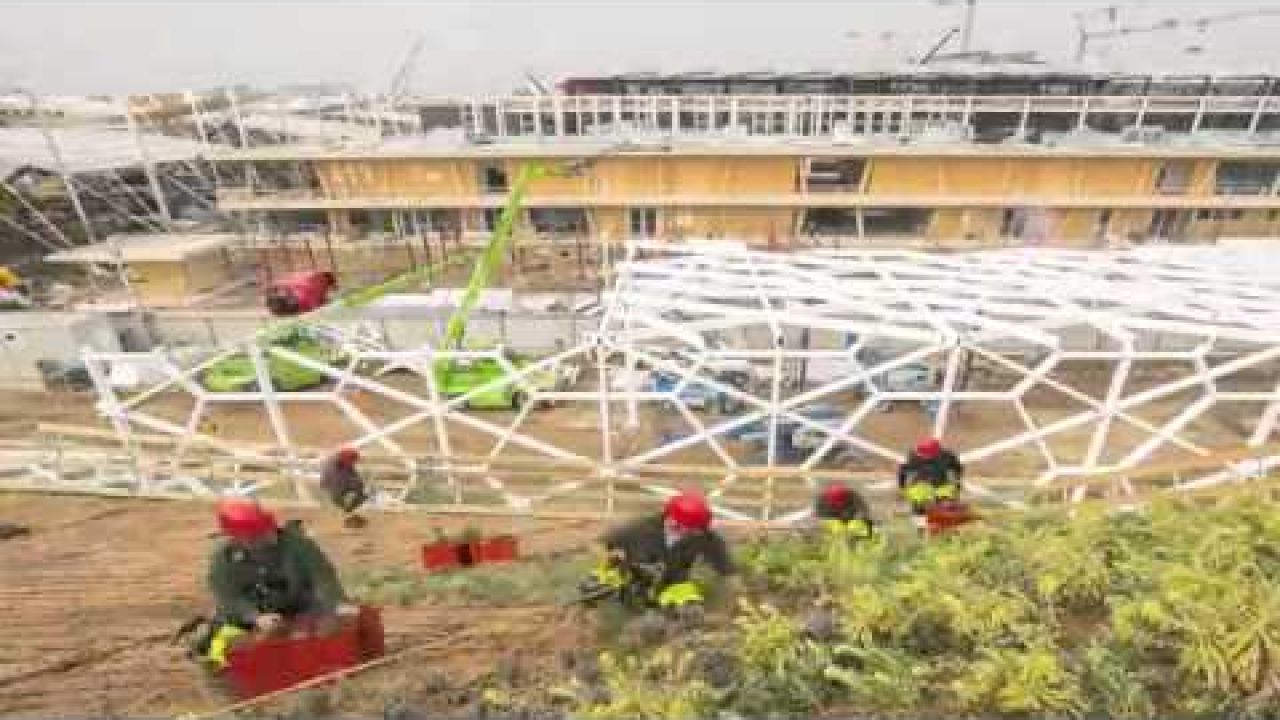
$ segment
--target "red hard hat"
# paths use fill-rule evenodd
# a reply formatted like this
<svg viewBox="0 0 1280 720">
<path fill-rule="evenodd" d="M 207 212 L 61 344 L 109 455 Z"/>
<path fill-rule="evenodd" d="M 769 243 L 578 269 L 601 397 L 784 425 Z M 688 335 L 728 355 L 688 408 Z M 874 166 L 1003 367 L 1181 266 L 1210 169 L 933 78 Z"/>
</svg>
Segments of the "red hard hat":
<svg viewBox="0 0 1280 720">
<path fill-rule="evenodd" d="M 919 441 L 915 448 L 915 454 L 919 457 L 927 460 L 935 458 L 941 453 L 941 445 L 939 440 L 933 437 L 929 437 Z"/>
<path fill-rule="evenodd" d="M 252 540 L 269 534 L 277 529 L 277 521 L 273 514 L 261 507 L 255 500 L 237 497 L 221 499 L 217 505 L 217 521 L 222 534 L 238 540 Z"/>
<path fill-rule="evenodd" d="M 691 492 L 682 492 L 669 498 L 664 508 L 664 517 L 682 529 L 692 531 L 705 531 L 711 526 L 712 515 L 710 507 L 705 499 L 699 494 Z"/>
<path fill-rule="evenodd" d="M 841 483 L 831 483 L 823 488 L 821 492 L 821 497 L 822 501 L 827 507 L 834 508 L 843 508 L 848 504 L 851 495 L 851 491 L 849 487 Z"/>
<path fill-rule="evenodd" d="M 337 452 L 337 459 L 341 464 L 349 466 L 353 465 L 360 459 L 360 453 L 356 448 L 349 446 L 344 446 Z"/>
</svg>

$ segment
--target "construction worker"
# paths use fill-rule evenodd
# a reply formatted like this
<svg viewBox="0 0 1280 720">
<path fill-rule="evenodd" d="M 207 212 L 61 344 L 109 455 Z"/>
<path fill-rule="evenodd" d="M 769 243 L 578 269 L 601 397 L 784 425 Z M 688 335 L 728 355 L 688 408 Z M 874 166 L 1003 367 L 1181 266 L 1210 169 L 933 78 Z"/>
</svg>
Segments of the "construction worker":
<svg viewBox="0 0 1280 720">
<path fill-rule="evenodd" d="M 964 468 L 954 453 L 943 447 L 937 438 L 930 437 L 921 440 L 910 454 L 906 462 L 899 466 L 897 482 L 910 507 L 916 525 L 923 528 L 926 521 L 926 513 L 931 506 L 939 502 L 957 500 L 963 478 Z"/>
<path fill-rule="evenodd" d="M 324 461 L 321 471 L 321 483 L 335 506 L 342 510 L 345 515 L 344 524 L 350 528 L 363 527 L 366 523 L 363 517 L 357 514 L 357 510 L 369 499 L 364 480 L 356 468 L 360 455 L 354 447 L 345 446 Z"/>
<path fill-rule="evenodd" d="M 681 492 L 668 499 L 661 513 L 638 518 L 607 533 L 602 540 L 607 555 L 589 582 L 592 587 L 615 591 L 624 603 L 667 610 L 679 610 L 701 606 L 704 596 L 702 588 L 689 578 L 698 561 L 704 561 L 723 578 L 735 572 L 726 541 L 711 528 L 712 512 L 705 498 L 693 492 Z"/>
<path fill-rule="evenodd" d="M 345 594 L 334 568 L 318 545 L 304 534 L 299 521 L 293 521 L 281 527 L 273 515 L 252 499 L 228 498 L 219 501 L 216 512 L 220 532 L 226 539 L 217 546 L 212 555 L 208 575 L 208 584 L 216 603 L 215 613 L 204 634 L 196 642 L 197 654 L 216 670 L 225 666 L 231 646 L 241 637 L 251 632 L 275 634 L 284 630 L 291 619 L 301 615 L 334 616 L 345 601 Z"/>
<path fill-rule="evenodd" d="M 862 496 L 846 484 L 834 482 L 823 487 L 816 499 L 814 509 L 814 518 L 825 535 L 832 538 L 842 537 L 852 540 L 868 539 L 872 536 L 873 528 L 869 505 Z"/>
</svg>

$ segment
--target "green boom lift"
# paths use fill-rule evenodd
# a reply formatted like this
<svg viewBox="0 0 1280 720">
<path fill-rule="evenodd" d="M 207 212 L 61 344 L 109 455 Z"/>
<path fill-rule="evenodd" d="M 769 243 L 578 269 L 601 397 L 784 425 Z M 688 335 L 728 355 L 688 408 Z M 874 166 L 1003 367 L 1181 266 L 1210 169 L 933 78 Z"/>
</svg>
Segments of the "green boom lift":
<svg viewBox="0 0 1280 720">
<path fill-rule="evenodd" d="M 449 319 L 442 348 L 460 349 L 466 333 L 467 320 L 480 296 L 501 264 L 512 238 L 516 221 L 531 182 L 544 177 L 576 175 L 587 160 L 553 167 L 528 161 L 520 167 L 493 234 L 474 265 L 471 278 L 457 309 Z M 268 345 L 279 344 L 299 351 L 297 341 L 308 336 L 302 329 L 307 324 L 343 310 L 363 307 L 386 295 L 403 290 L 444 267 L 424 266 L 379 283 L 350 292 L 314 311 L 274 323 L 259 333 L 258 340 Z M 492 358 L 450 359 L 436 361 L 432 370 L 441 395 L 457 397 L 499 380 L 507 374 L 501 364 Z M 546 370 L 533 373 L 518 381 L 498 384 L 468 397 L 467 406 L 476 409 L 521 408 L 532 389 L 551 389 L 556 383 L 556 373 Z M 218 392 L 256 389 L 256 376 L 250 378 L 251 363 L 241 354 L 215 365 L 203 374 L 202 382 L 208 389 Z M 272 356 L 271 379 L 284 390 L 305 389 L 323 381 L 322 375 L 293 363 L 278 361 Z M 326 355 L 324 346 L 301 347 L 303 354 L 321 359 Z M 517 370 L 529 364 L 528 358 L 510 354 L 506 357 Z"/>
<path fill-rule="evenodd" d="M 480 295 L 489 285 L 510 246 L 516 221 L 531 182 L 539 178 L 576 174 L 579 168 L 576 164 L 554 167 L 532 162 L 521 164 L 492 236 L 474 265 L 470 280 L 456 310 L 448 321 L 442 347 L 452 350 L 462 349 L 468 320 Z M 504 383 L 498 382 L 507 375 L 504 366 L 495 358 L 451 358 L 437 361 L 433 367 L 434 378 L 440 393 L 449 398 L 465 395 L 488 384 L 492 386 L 468 396 L 467 407 L 474 409 L 517 409 L 525 403 L 533 389 L 551 390 L 556 384 L 556 373 L 548 370 L 537 371 L 520 380 Z M 506 357 L 517 370 L 528 365 L 529 359 L 509 352 Z"/>
</svg>

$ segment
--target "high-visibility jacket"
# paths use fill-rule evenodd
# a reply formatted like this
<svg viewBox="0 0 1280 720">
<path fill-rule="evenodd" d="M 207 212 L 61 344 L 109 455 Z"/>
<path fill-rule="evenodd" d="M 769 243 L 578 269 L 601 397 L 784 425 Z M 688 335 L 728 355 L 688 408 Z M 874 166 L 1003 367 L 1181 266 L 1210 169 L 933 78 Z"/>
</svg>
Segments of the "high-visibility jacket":
<svg viewBox="0 0 1280 720">
<path fill-rule="evenodd" d="M 657 582 L 657 590 L 688 580 L 695 564 L 703 560 L 721 575 L 729 575 L 735 572 L 727 544 L 719 534 L 712 530 L 687 535 L 668 545 L 663 515 L 656 514 L 636 519 L 610 531 L 602 539 L 608 549 L 621 551 L 627 564 L 661 566 L 662 570 Z"/>
</svg>

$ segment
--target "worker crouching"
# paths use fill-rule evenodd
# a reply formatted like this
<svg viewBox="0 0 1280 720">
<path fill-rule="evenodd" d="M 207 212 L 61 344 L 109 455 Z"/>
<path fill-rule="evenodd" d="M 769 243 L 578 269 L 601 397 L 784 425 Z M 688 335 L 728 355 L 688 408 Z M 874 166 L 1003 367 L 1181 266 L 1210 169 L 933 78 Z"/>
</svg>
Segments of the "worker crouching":
<svg viewBox="0 0 1280 720">
<path fill-rule="evenodd" d="M 638 518 L 607 533 L 602 539 L 606 556 L 583 588 L 583 597 L 590 599 L 612 597 L 633 608 L 654 608 L 681 613 L 700 610 L 705 600 L 704 589 L 690 577 L 698 562 L 705 562 L 721 577 L 733 576 L 734 569 L 727 544 L 721 535 L 711 529 L 712 513 L 707 501 L 701 495 L 686 492 L 670 497 L 660 514 Z"/>
<path fill-rule="evenodd" d="M 861 495 L 844 483 L 831 483 L 822 488 L 815 501 L 813 512 L 816 526 L 826 538 L 853 541 L 871 539 L 874 529 L 869 505 Z"/>
<path fill-rule="evenodd" d="M 321 471 L 321 483 L 333 504 L 344 513 L 344 525 L 349 528 L 365 527 L 366 521 L 357 511 L 368 501 L 368 494 L 365 482 L 356 467 L 360 457 L 359 453 L 355 448 L 347 446 L 342 448 L 324 462 Z"/>
<path fill-rule="evenodd" d="M 905 462 L 899 466 L 897 482 L 910 508 L 914 523 L 923 530 L 926 524 L 926 513 L 937 503 L 950 503 L 958 501 L 964 473 L 964 468 L 954 453 L 943 447 L 937 438 L 926 438 L 918 443 Z"/>
<path fill-rule="evenodd" d="M 217 521 L 224 539 L 214 550 L 210 561 L 207 581 L 216 605 L 213 619 L 197 638 L 193 648 L 208 669 L 218 671 L 226 666 L 230 649 L 236 642 L 253 633 L 271 635 L 285 632 L 291 620 L 303 616 L 334 619 L 345 601 L 345 594 L 333 565 L 316 543 L 305 535 L 298 520 L 279 526 L 274 515 L 252 500 L 239 498 L 221 500 L 217 507 Z"/>
</svg>

